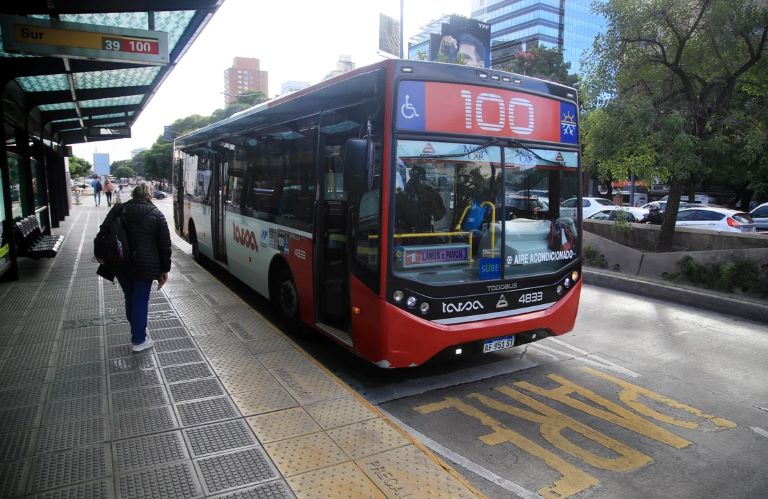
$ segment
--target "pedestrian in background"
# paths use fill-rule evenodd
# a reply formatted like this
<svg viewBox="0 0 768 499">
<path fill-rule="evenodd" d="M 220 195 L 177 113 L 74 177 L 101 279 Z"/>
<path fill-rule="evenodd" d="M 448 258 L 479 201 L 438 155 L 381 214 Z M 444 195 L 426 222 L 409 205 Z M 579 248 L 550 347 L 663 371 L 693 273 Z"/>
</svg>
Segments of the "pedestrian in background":
<svg viewBox="0 0 768 499">
<path fill-rule="evenodd" d="M 102 190 L 102 185 L 99 176 L 93 180 L 91 185 L 93 190 L 94 200 L 96 206 L 100 205 L 101 194 Z"/>
<path fill-rule="evenodd" d="M 112 195 L 115 188 L 115 185 L 110 181 L 108 177 L 107 177 L 105 181 L 105 183 L 103 189 L 105 193 L 108 205 L 109 206 L 111 206 L 112 202 Z"/>
<path fill-rule="evenodd" d="M 171 264 L 171 243 L 169 230 L 165 217 L 152 202 L 150 189 L 147 184 L 140 184 L 132 191 L 132 199 L 124 204 L 116 205 L 112 210 L 123 210 L 122 215 L 126 222 L 131 251 L 134 255 L 132 263 L 124 270 L 119 271 L 116 276 L 125 295 L 126 316 L 130 324 L 131 332 L 132 352 L 138 352 L 151 348 L 154 344 L 147 331 L 149 298 L 153 281 L 158 281 L 158 291 L 167 280 Z M 109 270 L 102 265 L 98 272 L 102 277 L 109 278 Z"/>
</svg>

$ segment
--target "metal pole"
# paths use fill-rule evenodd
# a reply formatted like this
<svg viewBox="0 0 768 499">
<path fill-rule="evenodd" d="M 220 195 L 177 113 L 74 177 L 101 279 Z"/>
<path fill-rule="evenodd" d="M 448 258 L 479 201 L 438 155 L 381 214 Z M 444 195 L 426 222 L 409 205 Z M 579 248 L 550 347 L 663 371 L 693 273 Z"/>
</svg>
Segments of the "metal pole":
<svg viewBox="0 0 768 499">
<path fill-rule="evenodd" d="M 399 35 L 400 37 L 400 59 L 404 59 L 404 28 L 403 24 L 404 18 L 404 0 L 400 0 L 400 27 L 399 25 L 400 31 Z"/>
</svg>

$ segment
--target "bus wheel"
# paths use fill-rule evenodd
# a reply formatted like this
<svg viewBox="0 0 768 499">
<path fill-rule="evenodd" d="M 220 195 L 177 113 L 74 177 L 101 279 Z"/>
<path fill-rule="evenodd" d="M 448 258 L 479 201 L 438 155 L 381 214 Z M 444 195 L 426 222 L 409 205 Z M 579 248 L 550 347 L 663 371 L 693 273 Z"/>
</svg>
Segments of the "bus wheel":
<svg viewBox="0 0 768 499">
<path fill-rule="evenodd" d="M 279 273 L 274 281 L 271 296 L 272 305 L 289 333 L 297 337 L 306 337 L 306 332 L 305 327 L 301 322 L 299 316 L 299 302 L 298 293 L 295 282 L 290 271 L 285 267 Z"/>
</svg>

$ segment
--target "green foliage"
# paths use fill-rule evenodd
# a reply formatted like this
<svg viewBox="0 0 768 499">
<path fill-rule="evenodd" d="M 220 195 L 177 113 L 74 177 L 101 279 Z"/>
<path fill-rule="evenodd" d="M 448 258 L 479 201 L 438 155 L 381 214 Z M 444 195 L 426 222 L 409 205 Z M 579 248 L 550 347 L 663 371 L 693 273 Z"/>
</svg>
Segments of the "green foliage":
<svg viewBox="0 0 768 499">
<path fill-rule="evenodd" d="M 579 81 L 578 75 L 574 74 L 570 74 L 570 63 L 564 60 L 562 51 L 556 48 L 536 47 L 527 51 L 518 51 L 515 56 L 515 59 L 507 65 L 500 68 L 502 70 L 539 78 L 560 83 L 569 86 L 575 86 Z"/>
<path fill-rule="evenodd" d="M 89 175 L 92 169 L 92 165 L 84 159 L 74 156 L 69 158 L 69 167 L 70 177 L 72 179 Z"/>
<path fill-rule="evenodd" d="M 124 165 L 116 168 L 112 173 L 112 175 L 118 178 L 132 178 L 136 176 L 136 172 L 129 166 Z"/>
<path fill-rule="evenodd" d="M 601 254 L 593 247 L 589 245 L 584 245 L 583 248 L 584 263 L 589 266 L 602 268 L 606 268 L 608 265 L 606 258 Z"/>
<path fill-rule="evenodd" d="M 768 35 L 768 6 L 752 0 L 605 0 L 594 5 L 607 21 L 606 33 L 597 37 L 591 54 L 582 60 L 587 75 L 581 92 L 594 107 L 583 116 L 586 165 L 604 177 L 624 179 L 632 172 L 645 181 L 660 179 L 671 184 L 669 209 L 675 210 L 683 187 L 695 179 L 716 176 L 743 191 L 754 178 L 768 186 L 768 166 L 765 162 L 768 82 L 765 76 Z M 659 239 L 659 248 L 671 246 L 675 216 L 668 216 Z"/>
<path fill-rule="evenodd" d="M 751 293 L 764 297 L 768 296 L 768 268 L 761 269 L 757 263 L 751 260 L 735 259 L 723 265 L 715 264 L 708 264 L 704 265 L 697 262 L 690 256 L 685 256 L 677 264 L 679 271 L 669 276 L 671 280 L 686 282 L 698 286 L 719 291 L 730 292 L 736 290 L 746 293 Z"/>
</svg>

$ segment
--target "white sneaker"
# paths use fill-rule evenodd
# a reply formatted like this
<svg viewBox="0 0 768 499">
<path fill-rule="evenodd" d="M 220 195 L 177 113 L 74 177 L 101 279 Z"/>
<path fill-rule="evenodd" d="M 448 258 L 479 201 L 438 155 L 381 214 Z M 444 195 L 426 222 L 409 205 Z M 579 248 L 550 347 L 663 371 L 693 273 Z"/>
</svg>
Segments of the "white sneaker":
<svg viewBox="0 0 768 499">
<path fill-rule="evenodd" d="M 152 340 L 147 332 L 144 342 L 137 344 L 132 344 L 131 349 L 134 353 L 143 351 L 153 347 L 155 342 Z"/>
</svg>

